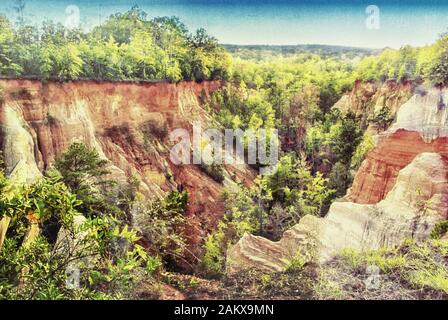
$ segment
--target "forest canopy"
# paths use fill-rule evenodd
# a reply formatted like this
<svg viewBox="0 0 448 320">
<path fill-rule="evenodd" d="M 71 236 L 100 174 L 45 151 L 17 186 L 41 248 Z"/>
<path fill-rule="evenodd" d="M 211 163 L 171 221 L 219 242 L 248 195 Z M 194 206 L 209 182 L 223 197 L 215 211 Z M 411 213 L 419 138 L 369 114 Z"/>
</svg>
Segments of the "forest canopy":
<svg viewBox="0 0 448 320">
<path fill-rule="evenodd" d="M 68 80 L 85 78 L 107 80 L 167 80 L 171 81 L 190 80 L 202 81 L 207 80 L 224 79 L 228 77 L 231 61 L 230 57 L 222 47 L 218 45 L 217 39 L 207 34 L 203 28 L 191 33 L 179 19 L 174 17 L 165 17 L 148 20 L 146 13 L 136 7 L 124 13 L 118 13 L 109 17 L 107 21 L 88 32 L 78 29 L 68 29 L 63 24 L 45 21 L 41 28 L 28 25 L 21 19 L 15 25 L 5 17 L 0 15 L 0 75 L 9 76 L 32 76 L 44 79 Z"/>
</svg>

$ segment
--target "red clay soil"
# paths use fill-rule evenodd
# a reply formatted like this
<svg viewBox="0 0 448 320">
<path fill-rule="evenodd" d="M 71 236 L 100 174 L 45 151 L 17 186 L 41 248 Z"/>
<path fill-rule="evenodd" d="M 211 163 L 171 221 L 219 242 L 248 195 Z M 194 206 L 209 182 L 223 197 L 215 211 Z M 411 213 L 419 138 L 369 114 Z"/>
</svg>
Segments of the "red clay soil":
<svg viewBox="0 0 448 320">
<path fill-rule="evenodd" d="M 223 215 L 223 204 L 220 196 L 224 188 L 196 166 L 174 166 L 169 159 L 170 142 L 166 133 L 178 128 L 190 130 L 193 121 L 206 119 L 206 113 L 201 107 L 201 99 L 222 86 L 221 82 L 181 82 L 176 84 L 168 83 L 127 83 L 102 81 L 44 82 L 29 80 L 0 80 L 2 91 L 2 99 L 0 111 L 0 126 L 5 119 L 2 109 L 7 105 L 18 108 L 24 121 L 24 125 L 34 139 L 34 157 L 39 169 L 43 171 L 50 167 L 56 156 L 62 153 L 75 141 L 80 141 L 90 144 L 95 143 L 115 167 L 119 168 L 122 173 L 117 175 L 117 179 L 137 173 L 148 187 L 146 191 L 149 197 L 157 193 L 181 188 L 189 192 L 189 201 L 187 212 L 190 224 L 187 233 L 192 255 L 199 255 L 202 242 L 208 232 L 212 230 Z M 161 128 L 166 131 L 163 137 L 150 136 L 152 148 L 148 148 L 142 132 L 148 124 Z M 233 175 L 241 177 L 251 175 L 241 172 Z"/>
</svg>

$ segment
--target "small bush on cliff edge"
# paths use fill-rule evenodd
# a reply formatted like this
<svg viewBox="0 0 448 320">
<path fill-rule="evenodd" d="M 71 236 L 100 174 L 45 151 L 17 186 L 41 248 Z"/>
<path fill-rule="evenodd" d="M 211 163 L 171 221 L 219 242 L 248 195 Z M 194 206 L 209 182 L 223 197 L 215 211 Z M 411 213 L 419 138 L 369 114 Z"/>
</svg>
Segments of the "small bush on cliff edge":
<svg viewBox="0 0 448 320">
<path fill-rule="evenodd" d="M 164 199 L 159 199 L 152 202 L 147 205 L 143 204 L 137 205 L 134 209 L 134 214 L 135 218 L 134 225 L 140 231 L 147 242 L 149 242 L 151 252 L 156 256 L 161 258 L 165 263 L 167 267 L 174 266 L 178 259 L 183 259 L 182 256 L 186 248 L 185 237 L 185 228 L 187 224 L 187 220 L 184 216 L 188 200 L 188 196 L 187 192 L 183 192 L 173 191 L 167 195 Z"/>
<path fill-rule="evenodd" d="M 118 199 L 114 199 L 118 193 L 115 189 L 117 183 L 109 178 L 110 171 L 108 170 L 109 162 L 100 156 L 97 150 L 82 143 L 72 143 L 66 151 L 56 158 L 54 166 L 62 176 L 62 181 L 68 186 L 69 190 L 77 196 L 82 202 L 78 209 L 85 214 L 96 216 L 108 214 L 118 216 L 121 212 L 118 207 L 113 204 L 118 202 Z"/>
<path fill-rule="evenodd" d="M 224 173 L 224 166 L 219 164 L 213 164 L 209 165 L 202 163 L 201 162 L 200 167 L 201 169 L 214 180 L 219 183 L 221 183 L 225 180 Z"/>
</svg>

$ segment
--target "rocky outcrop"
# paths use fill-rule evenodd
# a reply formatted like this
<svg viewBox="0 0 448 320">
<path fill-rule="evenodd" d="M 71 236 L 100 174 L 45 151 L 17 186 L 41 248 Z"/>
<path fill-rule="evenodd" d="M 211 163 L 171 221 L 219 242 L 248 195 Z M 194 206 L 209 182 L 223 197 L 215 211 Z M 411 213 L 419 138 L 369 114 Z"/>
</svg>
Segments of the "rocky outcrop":
<svg viewBox="0 0 448 320">
<path fill-rule="evenodd" d="M 366 159 L 362 164 L 355 177 L 352 187 L 347 194 L 346 199 L 356 203 L 373 204 L 381 201 L 394 185 L 399 171 L 407 165 L 419 154 L 423 152 L 435 152 L 448 158 L 448 112 L 445 104 L 448 100 L 448 90 L 432 88 L 427 89 L 420 87 L 417 91 L 398 111 L 396 122 L 384 133 L 380 137 L 377 147 L 369 153 Z"/>
<path fill-rule="evenodd" d="M 135 176 L 141 181 L 140 192 L 149 198 L 160 197 L 170 190 L 183 189 L 189 191 L 189 203 L 187 209 L 190 228 L 187 232 L 193 253 L 207 232 L 212 230 L 224 211 L 220 197 L 224 185 L 216 182 L 195 165 L 176 166 L 170 161 L 169 154 L 171 144 L 168 135 L 173 129 L 182 128 L 191 131 L 194 120 L 202 122 L 204 128 L 212 124 L 212 118 L 200 107 L 202 99 L 221 86 L 219 82 L 142 83 L 79 81 L 61 83 L 24 80 L 0 80 L 1 96 L 0 121 L 1 131 L 0 138 L 7 174 L 20 182 L 29 182 L 40 176 L 42 172 L 50 168 L 56 156 L 63 152 L 74 142 L 82 142 L 96 149 L 102 157 L 110 160 L 110 166 L 114 179 L 124 183 L 129 176 Z M 242 183 L 250 183 L 252 173 L 245 168 L 227 166 L 226 183 L 233 177 L 240 177 Z"/>
<path fill-rule="evenodd" d="M 395 185 L 384 200 L 376 204 L 358 204 L 345 201 L 336 202 L 332 205 L 328 214 L 325 218 L 321 218 L 309 215 L 304 217 L 296 226 L 286 232 L 280 242 L 272 242 L 266 239 L 249 235 L 245 235 L 236 245 L 229 250 L 227 271 L 231 273 L 250 268 L 256 268 L 268 271 L 283 271 L 287 265 L 287 261 L 293 257 L 298 251 L 305 251 L 312 247 L 320 262 L 326 262 L 345 248 L 352 248 L 356 250 L 376 249 L 385 246 L 392 246 L 399 245 L 404 239 L 409 238 L 420 240 L 426 239 L 436 222 L 448 218 L 448 161 L 440 155 L 435 153 L 421 153 L 410 164 L 400 171 Z"/>
<path fill-rule="evenodd" d="M 441 137 L 426 143 L 420 133 L 413 131 L 407 131 L 403 129 L 399 129 L 398 131 L 390 134 L 380 142 L 378 146 L 370 152 L 356 174 L 351 188 L 345 198 L 349 201 L 362 204 L 374 204 L 383 199 L 394 186 L 398 175 L 399 171 L 412 162 L 417 155 L 424 152 L 433 152 L 448 157 L 448 137 Z"/>
<path fill-rule="evenodd" d="M 416 84 L 410 81 L 400 82 L 390 80 L 383 83 L 377 82 L 370 82 L 356 81 L 351 91 L 342 96 L 340 100 L 332 107 L 344 113 L 350 111 L 361 117 L 363 125 L 367 128 L 368 124 L 368 119 L 370 119 L 384 107 L 388 107 L 393 117 L 400 108 L 402 104 L 406 102 L 412 95 Z M 371 131 L 376 132 L 378 128 L 371 126 Z"/>
<path fill-rule="evenodd" d="M 227 269 L 230 273 L 253 267 L 269 271 L 280 271 L 285 269 L 288 260 L 299 251 L 307 251 L 310 246 L 316 249 L 317 258 L 322 262 L 329 260 L 344 248 L 351 248 L 357 250 L 375 249 L 384 246 L 395 246 L 407 238 L 422 240 L 427 237 L 435 223 L 448 218 L 448 157 L 447 112 L 448 90 L 444 89 L 417 87 L 414 95 L 398 109 L 399 102 L 411 92 L 411 84 L 405 84 L 404 92 L 402 85 L 394 84 L 391 90 L 400 92 L 391 95 L 395 99 L 383 98 L 374 84 L 357 83 L 351 94 L 346 96 L 335 106 L 343 111 L 351 110 L 357 113 L 370 113 L 378 106 L 387 105 L 392 111 L 397 112 L 395 123 L 385 132 L 378 137 L 378 144 L 368 155 L 358 171 L 351 188 L 343 199 L 332 204 L 326 218 L 320 218 L 308 215 L 302 218 L 298 224 L 286 232 L 283 238 L 278 242 L 273 242 L 246 234 L 235 246 L 230 249 Z M 387 87 L 391 83 L 386 83 L 381 88 Z"/>
</svg>

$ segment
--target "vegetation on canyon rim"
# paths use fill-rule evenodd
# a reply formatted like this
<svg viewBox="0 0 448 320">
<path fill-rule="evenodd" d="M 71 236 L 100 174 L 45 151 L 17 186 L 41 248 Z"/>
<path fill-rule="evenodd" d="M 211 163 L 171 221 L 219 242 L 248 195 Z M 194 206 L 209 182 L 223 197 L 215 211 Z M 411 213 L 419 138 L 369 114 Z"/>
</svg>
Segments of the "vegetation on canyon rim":
<svg viewBox="0 0 448 320">
<path fill-rule="evenodd" d="M 231 55 L 203 30 L 191 34 L 177 18 L 159 18 L 147 20 L 144 12 L 135 8 L 126 13 L 113 15 L 102 25 L 87 33 L 46 22 L 40 30 L 20 22 L 15 27 L 4 17 L 0 17 L 0 74 L 7 76 L 35 76 L 42 79 L 70 80 L 83 78 L 105 80 L 225 80 L 223 87 L 202 101 L 206 110 L 225 128 L 241 129 L 278 128 L 282 144 L 278 170 L 274 175 L 257 178 L 251 189 L 240 185 L 238 192 L 228 190 L 223 196 L 226 205 L 223 219 L 204 241 L 204 255 L 193 267 L 197 274 L 206 277 L 224 276 L 227 249 L 247 232 L 277 239 L 306 214 L 325 215 L 331 202 L 344 195 L 352 180 L 353 174 L 374 144 L 366 128 L 373 123 L 379 131 L 385 130 L 394 118 L 386 106 L 372 117 L 332 110 L 332 106 L 355 81 L 422 80 L 439 85 L 448 83 L 448 37 L 444 34 L 436 44 L 421 48 L 388 49 L 377 55 L 366 56 L 366 52 L 330 53 L 293 52 L 289 53 L 260 51 L 255 54 L 250 49 Z M 44 178 L 28 186 L 16 186 L 0 173 L 0 298 L 40 299 L 84 298 L 93 299 L 134 297 L 143 283 L 156 292 L 162 281 L 180 288 L 199 286 L 192 277 L 187 284 L 175 280 L 164 271 L 174 270 L 186 249 L 184 229 L 186 221 L 184 214 L 188 199 L 187 192 L 171 192 L 163 199 L 148 204 L 137 196 L 138 181 L 130 176 L 126 185 L 110 180 L 106 161 L 102 160 L 96 151 L 82 144 L 74 144 L 56 160 L 53 169 L 47 171 Z M 296 256 L 285 274 L 223 277 L 227 290 L 221 297 L 276 296 L 307 298 L 361 298 L 360 288 L 368 263 L 378 265 L 387 278 L 388 294 L 398 285 L 405 297 L 416 297 L 423 292 L 432 297 L 447 295 L 446 242 L 433 239 L 424 244 L 406 243 L 400 248 L 358 254 L 348 250 L 321 269 L 314 268 L 310 257 Z M 67 288 L 67 268 L 73 265 L 80 270 L 79 288 Z M 222 166 L 201 168 L 218 182 L 223 182 Z M 145 222 L 139 234 L 130 227 L 135 211 Z M 446 224 L 439 224 L 434 232 L 434 239 L 446 232 Z M 344 276 L 337 280 L 334 275 L 343 271 Z M 35 231 L 36 224 L 43 230 L 39 235 Z M 156 132 L 150 134 L 167 135 L 164 130 Z"/>
</svg>

